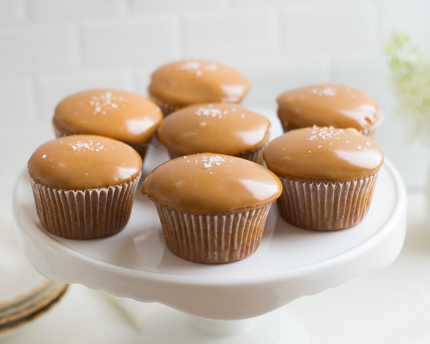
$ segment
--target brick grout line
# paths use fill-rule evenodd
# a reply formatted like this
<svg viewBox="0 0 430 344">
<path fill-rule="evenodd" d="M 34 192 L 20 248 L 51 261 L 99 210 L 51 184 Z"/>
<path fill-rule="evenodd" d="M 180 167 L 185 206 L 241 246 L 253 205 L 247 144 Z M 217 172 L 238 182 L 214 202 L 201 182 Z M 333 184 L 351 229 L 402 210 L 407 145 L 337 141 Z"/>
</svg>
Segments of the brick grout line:
<svg viewBox="0 0 430 344">
<path fill-rule="evenodd" d="M 183 19 L 182 15 L 178 14 L 180 15 L 172 16 L 173 31 L 174 39 L 174 41 L 173 39 L 175 45 L 174 50 L 175 54 L 177 59 L 183 58 L 184 54 L 184 48 Z"/>
</svg>

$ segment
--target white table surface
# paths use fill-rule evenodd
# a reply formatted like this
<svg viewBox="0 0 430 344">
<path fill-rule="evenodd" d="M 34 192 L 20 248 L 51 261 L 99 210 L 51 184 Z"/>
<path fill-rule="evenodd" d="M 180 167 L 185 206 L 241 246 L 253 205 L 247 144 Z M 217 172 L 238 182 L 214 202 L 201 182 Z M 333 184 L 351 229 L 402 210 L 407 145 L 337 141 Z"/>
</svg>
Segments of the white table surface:
<svg viewBox="0 0 430 344">
<path fill-rule="evenodd" d="M 430 227 L 427 223 L 426 215 L 426 198 L 424 193 L 410 193 L 408 197 L 408 230 L 404 248 L 395 262 L 387 268 L 371 271 L 336 288 L 327 290 L 317 295 L 304 297 L 293 302 L 285 307 L 302 320 L 311 335 L 312 343 L 326 344 L 341 343 L 406 343 L 410 344 L 430 342 L 430 247 Z M 24 326 L 0 336 L 0 344 L 50 343 L 140 343 L 139 332 L 154 315 L 162 312 L 165 306 L 157 304 L 146 304 L 127 299 L 119 299 L 102 292 L 92 290 L 80 285 L 72 285 L 62 301 L 48 313 Z M 3 226 L 12 224 L 4 217 Z"/>
</svg>

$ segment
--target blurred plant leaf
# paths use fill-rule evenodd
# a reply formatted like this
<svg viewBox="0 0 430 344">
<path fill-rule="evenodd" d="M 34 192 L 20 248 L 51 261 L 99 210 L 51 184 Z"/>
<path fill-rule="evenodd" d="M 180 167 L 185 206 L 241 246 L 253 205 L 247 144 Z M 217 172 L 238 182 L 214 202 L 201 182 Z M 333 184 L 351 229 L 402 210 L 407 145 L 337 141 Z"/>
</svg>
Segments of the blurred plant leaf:
<svg viewBox="0 0 430 344">
<path fill-rule="evenodd" d="M 413 45 L 408 35 L 403 32 L 397 31 L 392 34 L 391 38 L 384 47 L 384 51 L 388 58 L 389 65 L 397 92 L 397 97 L 398 104 L 396 112 L 405 122 L 409 133 L 413 138 L 422 140 L 425 144 L 430 144 L 430 63 L 419 49 Z"/>
</svg>

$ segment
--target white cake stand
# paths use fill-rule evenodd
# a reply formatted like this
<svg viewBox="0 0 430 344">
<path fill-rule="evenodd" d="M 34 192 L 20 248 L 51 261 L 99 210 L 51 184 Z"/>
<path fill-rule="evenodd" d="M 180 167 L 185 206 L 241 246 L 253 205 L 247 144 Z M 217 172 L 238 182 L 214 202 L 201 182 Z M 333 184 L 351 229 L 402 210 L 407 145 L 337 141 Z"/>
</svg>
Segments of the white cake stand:
<svg viewBox="0 0 430 344">
<path fill-rule="evenodd" d="M 150 338 L 152 343 L 308 343 L 308 337 L 302 324 L 282 309 L 273 311 L 300 297 L 317 293 L 337 286 L 369 270 L 387 266 L 397 257 L 403 245 L 406 228 L 406 192 L 402 180 L 390 161 L 386 160 L 381 170 L 370 209 L 366 218 L 358 225 L 346 230 L 331 232 L 317 232 L 298 229 L 286 223 L 279 216 L 275 204 L 270 211 L 264 235 L 260 247 L 253 255 L 239 262 L 221 265 L 206 265 L 189 262 L 175 256 L 165 246 L 158 217 L 154 205 L 138 192 L 129 223 L 123 231 L 112 237 L 87 241 L 76 241 L 60 238 L 47 233 L 39 222 L 29 181 L 26 171 L 18 178 L 14 194 L 14 207 L 20 242 L 29 260 L 41 274 L 52 280 L 69 283 L 80 283 L 92 288 L 106 291 L 117 296 L 126 297 L 145 302 L 160 302 L 174 309 L 153 320 L 143 329 L 142 338 Z M 143 176 L 168 157 L 160 147 L 152 147 L 145 163 Z"/>
</svg>

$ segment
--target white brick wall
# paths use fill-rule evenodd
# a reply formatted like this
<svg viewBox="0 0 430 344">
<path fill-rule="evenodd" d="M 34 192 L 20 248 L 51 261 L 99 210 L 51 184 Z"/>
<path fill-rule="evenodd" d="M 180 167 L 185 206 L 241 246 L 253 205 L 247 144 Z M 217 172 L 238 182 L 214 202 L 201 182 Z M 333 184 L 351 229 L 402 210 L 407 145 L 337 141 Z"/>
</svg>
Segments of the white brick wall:
<svg viewBox="0 0 430 344">
<path fill-rule="evenodd" d="M 282 13 L 284 43 L 287 51 L 291 52 L 314 51 L 346 51 L 369 50 L 375 48 L 376 38 L 378 34 L 377 27 L 376 5 L 371 1 L 353 2 L 342 1 L 330 2 L 321 1 L 313 3 L 311 7 L 308 2 L 286 6 Z"/>
<path fill-rule="evenodd" d="M 239 57 L 247 59 L 257 56 L 259 57 L 273 55 L 279 51 L 279 42 L 278 17 L 275 9 L 271 8 L 258 9 L 219 11 L 211 11 L 184 15 L 181 21 L 181 28 L 183 32 L 184 55 L 190 57 L 199 56 L 210 59 L 223 59 L 233 57 Z"/>
<path fill-rule="evenodd" d="M 20 24 L 24 22 L 26 16 L 26 12 L 24 2 L 24 0 L 2 0 L 0 3 L 0 25 Z"/>
<path fill-rule="evenodd" d="M 20 124 L 28 122 L 36 122 L 36 110 L 33 95 L 33 81 L 29 78 L 24 77 L 20 78 L 16 77 L 2 77 L 0 80 L 0 94 L 1 98 L 0 113 L 0 125 L 16 124 Z"/>
<path fill-rule="evenodd" d="M 229 64 L 245 73 L 254 85 L 245 102 L 247 106 L 275 108 L 275 98 L 284 90 L 312 83 L 329 82 L 341 82 L 363 89 L 378 101 L 386 114 L 386 120 L 381 132 L 380 143 L 386 153 L 396 164 L 410 187 L 424 186 L 429 158 L 417 158 L 412 152 L 428 155 L 428 150 L 419 144 L 410 144 L 404 138 L 403 123 L 392 116 L 395 104 L 382 47 L 394 28 L 406 29 L 418 45 L 430 52 L 430 1 L 424 0 L 156 0 L 0 0 L 0 125 L 5 132 L 21 126 L 50 125 L 53 110 L 57 102 L 66 95 L 84 89 L 95 87 L 113 87 L 145 94 L 151 72 L 159 65 L 172 60 L 191 57 L 211 59 Z M 9 156 L 0 149 L 0 161 Z"/>
<path fill-rule="evenodd" d="M 176 22 L 174 16 L 128 18 L 120 20 L 106 20 L 83 24 L 81 30 L 82 54 L 85 67 L 97 69 L 108 67 L 115 67 L 120 68 L 141 66 L 145 64 L 157 62 L 162 63 L 179 57 L 176 51 L 175 37 L 174 32 L 176 28 Z"/>
<path fill-rule="evenodd" d="M 126 3 L 122 0 L 67 0 L 27 0 L 29 16 L 29 19 L 33 22 L 43 23 L 48 22 L 77 22 L 89 19 L 89 20 L 101 18 L 113 18 L 125 15 L 126 13 Z"/>
<path fill-rule="evenodd" d="M 78 68 L 79 60 L 79 47 L 77 37 L 77 31 L 75 27 L 68 25 L 29 25 L 5 27 L 0 28 L 0 45 L 2 52 L 0 55 L 0 76 L 22 76 L 33 75 L 48 72 L 57 72 L 75 70 Z"/>
</svg>

